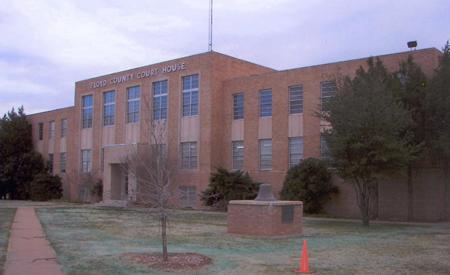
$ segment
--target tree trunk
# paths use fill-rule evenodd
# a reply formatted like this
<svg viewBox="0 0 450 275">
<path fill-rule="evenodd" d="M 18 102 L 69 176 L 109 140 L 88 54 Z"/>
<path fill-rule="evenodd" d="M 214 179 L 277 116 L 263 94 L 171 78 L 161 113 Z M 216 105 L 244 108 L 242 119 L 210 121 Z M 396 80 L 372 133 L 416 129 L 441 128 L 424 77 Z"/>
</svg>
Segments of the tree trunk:
<svg viewBox="0 0 450 275">
<path fill-rule="evenodd" d="M 450 186 L 449 188 L 450 182 L 450 165 L 448 161 L 446 161 L 443 168 L 444 174 L 444 203 L 442 219 L 444 221 L 450 220 L 450 193 Z"/>
<path fill-rule="evenodd" d="M 407 184 L 408 196 L 407 200 L 408 202 L 407 217 L 407 221 L 412 221 L 414 217 L 413 208 L 413 192 L 412 173 L 412 165 L 410 164 L 408 164 L 407 169 Z"/>
<path fill-rule="evenodd" d="M 168 261 L 167 241 L 167 236 L 166 232 L 167 226 L 167 216 L 165 213 L 161 213 L 161 218 L 160 216 L 161 222 L 161 233 L 162 241 L 163 257 L 163 261 L 166 262 Z"/>
<path fill-rule="evenodd" d="M 358 182 L 354 184 L 355 191 L 357 198 L 358 208 L 359 206 L 363 226 L 369 226 L 370 224 L 370 205 L 371 195 L 372 195 L 370 183 L 363 181 L 356 181 Z"/>
</svg>

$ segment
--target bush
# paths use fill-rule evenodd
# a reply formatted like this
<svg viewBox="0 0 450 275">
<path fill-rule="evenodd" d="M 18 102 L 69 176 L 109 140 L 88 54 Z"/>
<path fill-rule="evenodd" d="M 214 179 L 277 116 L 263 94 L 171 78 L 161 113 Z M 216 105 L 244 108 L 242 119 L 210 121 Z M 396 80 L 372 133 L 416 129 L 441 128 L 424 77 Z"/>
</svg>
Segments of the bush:
<svg viewBox="0 0 450 275">
<path fill-rule="evenodd" d="M 58 175 L 53 176 L 46 172 L 43 172 L 36 175 L 33 179 L 30 186 L 30 194 L 31 200 L 36 201 L 45 201 L 55 199 L 60 199 L 62 196 L 62 186 L 61 179 Z"/>
<path fill-rule="evenodd" d="M 328 170 L 324 161 L 313 158 L 308 158 L 299 164 L 289 169 L 286 176 L 281 193 L 280 194 L 282 200 L 298 200 L 303 201 L 304 211 L 307 213 L 319 213 L 323 208 L 323 204 L 330 199 L 332 193 L 337 193 L 338 191 L 337 187 L 332 184 L 331 179 L 331 174 Z"/>
<path fill-rule="evenodd" d="M 236 171 L 229 171 L 224 168 L 217 168 L 216 172 L 211 173 L 210 182 L 206 190 L 202 192 L 201 199 L 206 206 L 212 206 L 222 210 L 226 210 L 229 200 L 237 200 L 254 199 L 257 194 L 259 184 L 252 181 L 248 173 L 240 170 Z"/>
</svg>

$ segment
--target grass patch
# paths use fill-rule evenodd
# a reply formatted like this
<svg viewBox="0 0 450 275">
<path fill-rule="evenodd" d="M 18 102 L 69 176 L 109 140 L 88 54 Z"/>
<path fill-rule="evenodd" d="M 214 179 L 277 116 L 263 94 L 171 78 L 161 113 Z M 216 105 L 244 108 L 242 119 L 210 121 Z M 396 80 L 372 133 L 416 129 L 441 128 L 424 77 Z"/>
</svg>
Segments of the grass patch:
<svg viewBox="0 0 450 275">
<path fill-rule="evenodd" d="M 169 219 L 168 237 L 169 243 L 169 251 L 178 253 L 193 252 L 209 256 L 214 260 L 211 266 L 195 272 L 195 274 L 284 274 L 289 273 L 297 266 L 302 242 L 304 238 L 308 240 L 311 269 L 317 274 L 444 274 L 450 272 L 450 224 L 436 224 L 423 226 L 409 225 L 374 224 L 369 228 L 364 228 L 358 223 L 338 220 L 310 219 L 306 218 L 304 224 L 304 236 L 295 238 L 271 240 L 244 238 L 226 235 L 226 214 L 194 211 L 179 211 L 173 210 Z M 118 259 L 122 253 L 146 253 L 161 252 L 159 224 L 157 216 L 141 211 L 79 207 L 52 208 L 39 208 L 37 212 L 48 238 L 55 249 L 66 274 L 127 274 L 160 273 L 160 271 L 137 265 L 131 265 Z"/>
<path fill-rule="evenodd" d="M 10 229 L 12 224 L 16 209 L 12 208 L 0 208 L 0 274 L 3 274 L 3 269 L 6 258 Z"/>
</svg>

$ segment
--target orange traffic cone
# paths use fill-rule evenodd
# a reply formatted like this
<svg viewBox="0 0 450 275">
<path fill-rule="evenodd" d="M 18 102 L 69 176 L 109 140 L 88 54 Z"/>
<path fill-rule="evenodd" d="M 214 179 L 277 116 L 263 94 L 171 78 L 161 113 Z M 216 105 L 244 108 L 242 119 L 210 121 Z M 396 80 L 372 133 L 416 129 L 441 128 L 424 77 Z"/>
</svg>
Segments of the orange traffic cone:
<svg viewBox="0 0 450 275">
<path fill-rule="evenodd" d="M 302 250 L 301 257 L 299 260 L 299 269 L 295 272 L 300 273 L 310 273 L 309 268 L 308 252 L 306 251 L 308 250 L 307 246 L 307 242 L 305 239 L 303 242 L 303 246 Z"/>
</svg>

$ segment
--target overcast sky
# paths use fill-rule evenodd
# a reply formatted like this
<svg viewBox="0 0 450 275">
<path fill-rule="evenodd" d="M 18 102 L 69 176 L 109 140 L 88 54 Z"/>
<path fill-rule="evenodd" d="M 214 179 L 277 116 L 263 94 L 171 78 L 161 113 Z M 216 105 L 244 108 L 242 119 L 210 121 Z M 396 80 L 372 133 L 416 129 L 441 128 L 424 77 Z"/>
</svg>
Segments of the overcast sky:
<svg viewBox="0 0 450 275">
<path fill-rule="evenodd" d="M 14 106 L 24 105 L 27 114 L 73 105 L 74 83 L 83 79 L 207 51 L 208 47 L 208 10 L 209 0 L 143 0 L 137 1 L 115 0 L 1 0 L 0 9 L 0 115 Z M 435 47 L 441 49 L 450 36 L 450 0 L 430 0 L 426 1 L 408 0 L 347 1 L 317 0 L 214 0 L 214 50 L 277 69 L 286 69 L 408 50 L 405 42 L 416 39 L 420 48 Z"/>
</svg>

